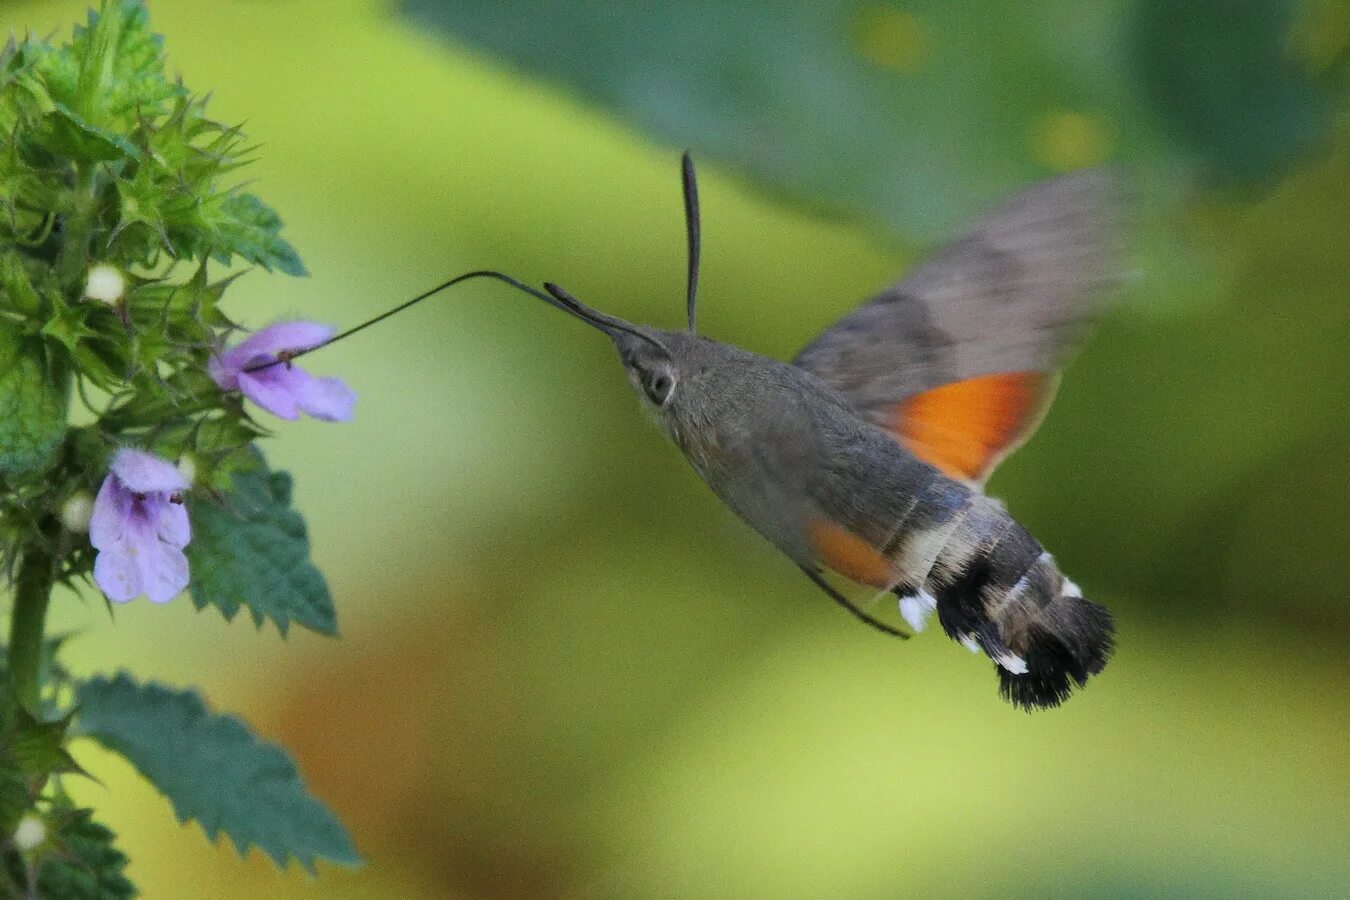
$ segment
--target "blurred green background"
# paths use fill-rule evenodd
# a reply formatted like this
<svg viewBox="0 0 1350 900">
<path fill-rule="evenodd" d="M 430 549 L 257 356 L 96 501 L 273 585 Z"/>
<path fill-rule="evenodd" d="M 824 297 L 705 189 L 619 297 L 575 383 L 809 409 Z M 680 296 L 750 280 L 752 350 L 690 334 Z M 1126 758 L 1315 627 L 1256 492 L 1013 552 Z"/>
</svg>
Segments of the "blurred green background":
<svg viewBox="0 0 1350 900">
<path fill-rule="evenodd" d="M 439 0 L 167 0 L 148 4 L 176 70 L 263 145 L 255 190 L 281 211 L 314 277 L 298 281 L 252 273 L 235 288 L 233 314 L 254 326 L 287 314 L 351 324 L 456 272 L 481 266 L 561 282 L 592 303 L 632 320 L 680 323 L 684 259 L 677 151 L 689 145 L 701 162 L 705 250 L 700 325 L 707 334 L 783 358 L 1004 192 L 1055 171 L 1111 160 L 1126 165 L 1135 183 L 1130 284 L 1073 364 L 1045 426 L 990 484 L 1087 591 L 1117 612 L 1120 650 L 1102 677 L 1061 709 L 1028 717 L 1000 703 L 989 667 L 933 632 L 901 646 L 857 626 L 724 510 L 640 412 L 606 342 L 584 327 L 496 286 L 472 286 L 314 358 L 314 370 L 343 375 L 362 396 L 354 425 L 285 424 L 269 453 L 297 476 L 297 497 L 340 608 L 343 638 L 280 637 L 178 602 L 163 608 L 60 599 L 56 624 L 85 630 L 69 648 L 77 671 L 118 668 L 203 690 L 294 752 L 312 787 L 350 824 L 369 865 L 355 873 L 328 867 L 317 882 L 207 844 L 123 764 L 89 746 L 75 753 L 102 781 L 76 787 L 119 834 L 147 898 L 924 897 L 1340 897 L 1350 895 L 1350 602 L 1344 589 L 1350 534 L 1350 5 L 1337 1 L 858 3 L 450 3 Z M 2 30 L 63 31 L 84 15 L 84 2 L 5 2 Z"/>
</svg>

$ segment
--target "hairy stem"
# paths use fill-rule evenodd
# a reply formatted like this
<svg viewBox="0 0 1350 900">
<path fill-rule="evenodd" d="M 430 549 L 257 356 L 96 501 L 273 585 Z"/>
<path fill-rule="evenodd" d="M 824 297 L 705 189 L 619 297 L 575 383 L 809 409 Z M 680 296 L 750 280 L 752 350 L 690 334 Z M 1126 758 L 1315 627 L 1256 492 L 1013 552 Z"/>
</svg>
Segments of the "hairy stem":
<svg viewBox="0 0 1350 900">
<path fill-rule="evenodd" d="M 15 596 L 11 619 L 10 643 L 8 648 L 9 670 L 8 675 L 13 697 L 23 706 L 36 713 L 38 709 L 40 696 L 40 672 L 46 615 L 54 581 L 55 559 L 45 546 L 32 545 L 25 551 L 15 582 Z"/>
</svg>

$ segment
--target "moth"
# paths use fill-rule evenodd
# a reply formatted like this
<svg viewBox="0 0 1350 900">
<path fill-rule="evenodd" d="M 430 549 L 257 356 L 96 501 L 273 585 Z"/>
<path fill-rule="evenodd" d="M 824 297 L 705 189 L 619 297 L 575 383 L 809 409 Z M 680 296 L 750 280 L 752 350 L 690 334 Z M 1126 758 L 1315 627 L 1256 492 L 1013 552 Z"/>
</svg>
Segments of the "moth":
<svg viewBox="0 0 1350 900">
<path fill-rule="evenodd" d="M 599 329 L 611 339 L 634 390 L 706 483 L 739 517 L 782 552 L 830 598 L 871 627 L 900 638 L 910 635 L 870 615 L 824 580 L 826 571 L 896 597 L 903 620 L 917 633 L 934 611 L 945 634 L 992 659 L 1003 698 L 1024 709 L 1056 706 L 1103 668 L 1113 648 L 1113 617 L 1062 574 L 1051 555 L 982 487 L 998 463 L 1031 435 L 1055 393 L 1059 368 L 1113 279 L 1113 177 L 1092 169 L 1044 181 L 1015 196 L 899 280 L 828 328 L 787 363 L 697 334 L 696 311 L 701 240 L 697 181 L 687 152 L 682 168 L 688 245 L 687 327 L 676 331 L 634 324 L 590 307 L 553 282 L 538 290 L 498 271 L 467 272 L 333 339 L 339 340 L 462 281 L 485 276 L 503 281 Z"/>
</svg>

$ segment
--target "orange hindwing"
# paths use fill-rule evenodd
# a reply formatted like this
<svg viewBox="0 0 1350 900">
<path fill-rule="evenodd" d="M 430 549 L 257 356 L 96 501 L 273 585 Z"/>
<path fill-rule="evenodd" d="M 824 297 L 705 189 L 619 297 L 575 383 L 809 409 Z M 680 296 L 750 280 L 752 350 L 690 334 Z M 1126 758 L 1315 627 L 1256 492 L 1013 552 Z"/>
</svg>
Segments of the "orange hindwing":
<svg viewBox="0 0 1350 900">
<path fill-rule="evenodd" d="M 1053 390 L 1055 380 L 1041 372 L 1027 371 L 986 375 L 943 385 L 907 398 L 895 406 L 888 428 L 910 451 L 950 477 L 981 483 L 1003 457 L 1015 449 L 1037 424 Z"/>
</svg>

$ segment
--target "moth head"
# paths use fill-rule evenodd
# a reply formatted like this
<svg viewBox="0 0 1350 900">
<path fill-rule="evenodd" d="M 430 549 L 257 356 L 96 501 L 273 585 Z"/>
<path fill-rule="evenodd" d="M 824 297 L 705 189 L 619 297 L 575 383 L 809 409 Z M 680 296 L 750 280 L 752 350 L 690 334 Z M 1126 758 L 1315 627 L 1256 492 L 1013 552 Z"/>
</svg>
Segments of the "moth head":
<svg viewBox="0 0 1350 900">
<path fill-rule="evenodd" d="M 696 343 L 696 306 L 700 253 L 700 223 L 696 177 L 691 155 L 687 151 L 682 157 L 682 178 L 687 238 L 687 265 L 686 302 L 687 330 L 683 332 L 661 332 L 632 324 L 592 309 L 554 284 L 545 284 L 546 291 L 567 311 L 606 332 L 615 343 L 629 380 L 641 398 L 657 412 L 669 413 L 679 390 L 681 356 Z"/>
<path fill-rule="evenodd" d="M 613 336 L 620 358 L 630 382 L 641 399 L 660 412 L 666 410 L 675 398 L 680 378 L 679 366 L 667 345 L 654 335 L 639 337 L 626 333 L 619 333 Z"/>
<path fill-rule="evenodd" d="M 679 378 L 679 367 L 669 344 L 670 335 L 643 326 L 639 326 L 589 307 L 556 284 L 546 283 L 544 287 L 561 308 L 607 334 L 614 342 L 631 383 L 643 398 L 658 410 L 665 410 L 673 399 Z"/>
</svg>

